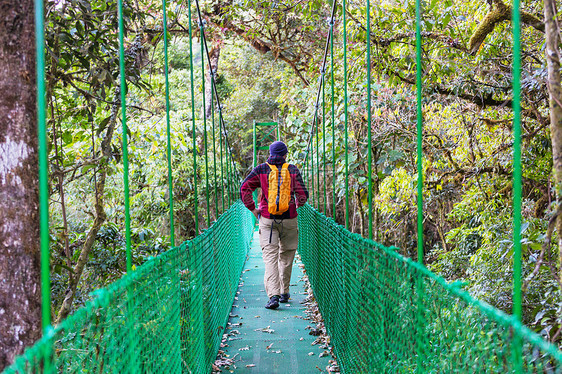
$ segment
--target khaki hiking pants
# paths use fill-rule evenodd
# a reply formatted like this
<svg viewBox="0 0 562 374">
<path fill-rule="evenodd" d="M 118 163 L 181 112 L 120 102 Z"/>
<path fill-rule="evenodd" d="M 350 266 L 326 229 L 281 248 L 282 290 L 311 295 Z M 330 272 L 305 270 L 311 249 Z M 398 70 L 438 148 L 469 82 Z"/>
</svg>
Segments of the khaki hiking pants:
<svg viewBox="0 0 562 374">
<path fill-rule="evenodd" d="M 293 262 L 298 245 L 298 229 L 297 218 L 292 219 L 276 220 L 260 217 L 259 224 L 259 236 L 263 259 L 265 264 L 265 273 L 264 282 L 266 292 L 269 298 L 275 295 L 280 295 L 283 293 L 289 293 L 289 288 Z"/>
</svg>

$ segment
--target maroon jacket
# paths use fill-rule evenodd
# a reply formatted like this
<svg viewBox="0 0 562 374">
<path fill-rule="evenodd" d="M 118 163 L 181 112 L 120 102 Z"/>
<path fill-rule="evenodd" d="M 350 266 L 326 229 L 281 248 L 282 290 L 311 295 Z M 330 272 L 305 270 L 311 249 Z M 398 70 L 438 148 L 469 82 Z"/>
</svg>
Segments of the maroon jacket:
<svg viewBox="0 0 562 374">
<path fill-rule="evenodd" d="M 252 194 L 258 187 L 261 187 L 261 199 L 259 203 L 259 209 L 260 213 L 264 218 L 277 219 L 287 219 L 296 218 L 298 214 L 296 208 L 304 205 L 309 197 L 309 194 L 304 184 L 299 169 L 294 165 L 290 164 L 288 168 L 291 176 L 291 199 L 289 203 L 289 209 L 281 215 L 271 215 L 268 211 L 268 177 L 271 169 L 267 163 L 263 163 L 254 168 L 244 181 L 241 187 L 240 192 L 242 201 L 249 210 L 255 209 L 255 205 Z M 284 162 L 284 158 L 277 156 L 271 156 L 267 159 L 269 164 L 281 166 Z"/>
</svg>

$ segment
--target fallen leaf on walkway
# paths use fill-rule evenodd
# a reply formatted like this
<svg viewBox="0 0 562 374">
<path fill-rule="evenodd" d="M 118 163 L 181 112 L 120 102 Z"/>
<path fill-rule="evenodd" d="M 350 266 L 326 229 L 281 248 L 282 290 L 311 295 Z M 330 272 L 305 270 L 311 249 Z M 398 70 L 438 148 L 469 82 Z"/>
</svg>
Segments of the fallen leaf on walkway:
<svg viewBox="0 0 562 374">
<path fill-rule="evenodd" d="M 272 334 L 276 330 L 270 329 L 270 326 L 265 327 L 267 328 L 256 329 L 253 331 L 259 331 L 268 333 Z"/>
<path fill-rule="evenodd" d="M 320 329 L 312 329 L 309 333 L 310 335 L 317 336 L 322 335 L 322 330 Z"/>
</svg>

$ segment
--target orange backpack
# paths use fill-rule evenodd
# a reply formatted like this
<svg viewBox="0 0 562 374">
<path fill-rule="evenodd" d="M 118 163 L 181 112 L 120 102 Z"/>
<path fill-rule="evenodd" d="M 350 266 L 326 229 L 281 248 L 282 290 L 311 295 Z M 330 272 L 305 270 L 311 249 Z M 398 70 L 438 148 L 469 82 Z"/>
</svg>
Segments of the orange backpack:
<svg viewBox="0 0 562 374">
<path fill-rule="evenodd" d="M 288 169 L 289 165 L 288 163 L 284 163 L 281 168 L 275 165 L 268 164 L 271 169 L 268 178 L 268 213 L 275 215 L 279 215 L 285 212 L 289 209 L 289 204 L 291 197 L 291 176 Z"/>
</svg>

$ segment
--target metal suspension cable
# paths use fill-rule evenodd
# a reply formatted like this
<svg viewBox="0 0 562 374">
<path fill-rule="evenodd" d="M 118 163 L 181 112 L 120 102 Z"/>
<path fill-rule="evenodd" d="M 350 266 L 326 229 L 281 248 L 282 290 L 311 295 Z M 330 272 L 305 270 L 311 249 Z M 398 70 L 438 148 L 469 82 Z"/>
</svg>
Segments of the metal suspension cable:
<svg viewBox="0 0 562 374">
<path fill-rule="evenodd" d="M 125 221 L 126 251 L 126 260 L 127 272 L 132 272 L 132 266 L 131 242 L 130 219 L 129 183 L 128 144 L 126 114 L 126 77 L 125 66 L 124 43 L 123 5 L 122 0 L 118 0 L 119 43 L 119 54 L 120 76 L 120 89 L 121 103 L 122 125 L 122 141 L 123 163 L 124 169 L 123 173 L 124 183 L 124 199 Z"/>
<path fill-rule="evenodd" d="M 317 95 L 315 103 L 315 110 L 313 122 L 315 125 L 317 118 L 321 92 L 323 83 L 321 77 L 319 80 L 319 86 L 317 91 Z M 321 71 L 325 71 L 326 64 L 327 60 L 327 55 L 329 50 L 330 42 L 331 35 L 329 34 L 326 41 Z M 314 131 L 314 124 L 309 134 L 309 139 L 306 150 L 304 163 L 306 163 L 313 138 Z M 333 20 L 335 15 L 337 1 L 334 0 L 331 13 L 331 20 Z"/>
<path fill-rule="evenodd" d="M 315 105 L 314 117 L 312 123 L 312 127 L 310 131 L 308 143 L 306 148 L 305 157 L 303 164 L 307 164 L 308 159 L 312 144 L 314 132 L 317 127 L 318 113 L 320 98 L 322 92 L 324 79 L 323 78 L 326 67 L 328 53 L 330 45 L 331 33 L 329 33 L 326 40 L 321 71 L 321 76 L 319 79 L 319 85 L 316 98 Z M 314 156 L 312 156 L 311 161 L 312 167 L 311 165 L 312 188 L 313 194 L 315 189 L 314 182 Z M 330 20 L 333 22 L 335 15 L 337 1 L 334 0 L 332 7 Z M 317 174 L 318 189 L 320 188 L 319 183 L 319 175 L 318 171 Z M 317 196 L 317 208 L 319 205 L 319 196 Z M 317 154 L 317 165 L 318 163 L 318 152 Z M 314 195 L 312 200 L 314 203 Z M 317 141 L 318 144 L 318 138 Z"/>
<path fill-rule="evenodd" d="M 373 233 L 372 222 L 373 218 L 372 211 L 372 141 L 372 129 L 371 124 L 372 120 L 371 105 L 371 54 L 370 9 L 370 0 L 366 0 L 367 16 L 367 36 L 366 34 L 367 42 L 367 53 L 366 57 L 367 69 L 367 114 L 368 144 L 367 148 L 368 168 L 368 226 L 368 235 L 369 239 L 373 239 Z"/>
<path fill-rule="evenodd" d="M 215 124 L 214 101 L 214 90 L 211 90 L 211 110 L 212 128 L 213 150 L 213 163 L 214 185 L 214 192 L 215 214 L 218 218 L 218 214 L 219 208 L 218 209 L 217 179 L 217 172 L 216 141 Z"/>
<path fill-rule="evenodd" d="M 230 145 L 222 111 L 222 107 L 216 85 L 214 73 L 211 80 L 212 89 L 215 94 L 215 98 L 217 102 L 217 106 L 219 113 L 219 119 L 221 127 L 221 131 L 224 135 L 225 146 L 229 162 L 227 163 L 229 171 L 227 171 L 229 181 L 227 184 L 229 191 L 229 205 L 232 203 L 235 192 L 234 187 L 237 181 L 231 180 L 235 171 L 238 182 L 242 181 L 241 176 L 232 156 L 232 148 Z M 211 66 L 211 60 L 204 30 L 202 30 L 202 43 L 204 47 L 206 55 L 209 66 Z M 198 0 L 196 0 L 196 5 L 199 19 L 202 23 L 202 15 Z"/>
<path fill-rule="evenodd" d="M 204 58 L 201 58 L 202 82 L 202 98 L 203 120 L 204 143 L 205 153 L 205 187 L 206 203 L 207 221 L 207 225 L 209 228 L 211 224 L 210 211 L 209 187 L 208 158 L 207 130 L 207 128 L 206 97 L 205 99 L 206 94 L 205 81 L 206 77 L 205 72 L 205 63 Z M 201 47 L 201 56 L 205 55 L 204 54 L 204 45 L 203 41 L 204 29 L 204 21 L 199 17 L 199 24 L 201 36 L 200 49 Z"/>
<path fill-rule="evenodd" d="M 197 156 L 196 133 L 195 108 L 194 107 L 195 102 L 194 87 L 193 53 L 193 49 L 192 36 L 193 38 L 192 27 L 191 0 L 188 0 L 188 11 L 189 33 L 189 47 L 190 51 L 189 55 L 190 63 L 191 108 L 192 110 L 192 138 L 193 160 L 194 195 L 194 210 L 195 236 L 199 235 L 198 210 L 198 199 L 197 176 Z"/>
<path fill-rule="evenodd" d="M 170 232 L 170 243 L 173 248 L 175 245 L 174 223 L 173 194 L 172 165 L 171 142 L 170 109 L 169 94 L 168 58 L 167 20 L 166 9 L 166 0 L 162 0 L 163 18 L 163 31 L 164 53 L 165 92 L 166 110 L 167 155 L 168 171 L 169 206 Z"/>
<path fill-rule="evenodd" d="M 221 187 L 222 195 L 221 193 L 222 207 L 222 212 L 226 211 L 225 210 L 225 199 L 224 195 L 225 189 L 224 179 L 223 158 L 223 143 L 222 130 L 221 132 L 219 128 L 219 133 L 220 153 L 220 167 L 221 183 Z"/>
<path fill-rule="evenodd" d="M 347 23 L 346 15 L 347 5 L 346 0 L 342 0 L 343 28 L 344 69 L 344 123 L 345 121 L 344 127 L 345 155 L 345 203 L 346 208 L 345 217 L 345 228 L 349 230 L 349 165 L 348 150 L 349 152 L 348 143 L 348 82 L 347 73 L 348 75 L 347 66 L 347 32 L 346 21 Z"/>
<path fill-rule="evenodd" d="M 222 107 L 216 86 L 214 73 L 211 80 L 212 88 L 215 92 L 215 96 L 217 103 L 217 107 L 219 111 L 219 116 L 221 127 L 224 132 L 225 140 L 225 145 L 228 152 L 231 149 L 227 131 L 222 113 Z M 209 66 L 211 66 L 210 55 L 204 30 L 202 30 L 202 34 L 201 36 L 205 51 L 204 55 L 206 55 Z M 202 14 L 200 8 L 199 1 L 195 0 L 199 19 L 200 23 L 203 23 Z M 234 168 L 234 172 L 235 170 L 237 176 L 241 181 L 241 176 L 238 169 Z M 234 160 L 231 157 L 232 166 L 234 167 Z"/>
</svg>

